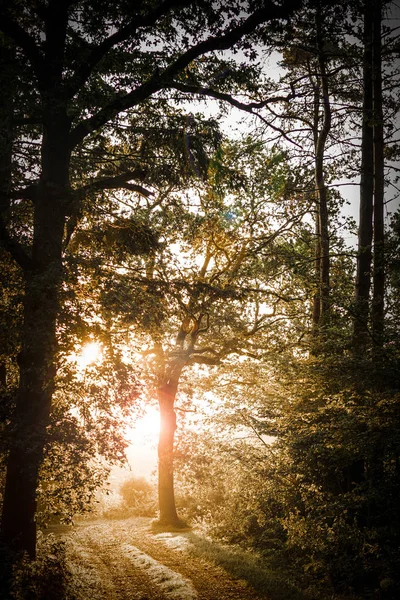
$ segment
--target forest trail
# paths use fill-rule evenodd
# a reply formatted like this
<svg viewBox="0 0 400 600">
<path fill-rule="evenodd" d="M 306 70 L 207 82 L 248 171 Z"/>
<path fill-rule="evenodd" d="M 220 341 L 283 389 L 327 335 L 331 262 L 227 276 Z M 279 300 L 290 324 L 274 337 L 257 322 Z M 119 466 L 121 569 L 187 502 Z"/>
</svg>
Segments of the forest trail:
<svg viewBox="0 0 400 600">
<path fill-rule="evenodd" d="M 67 533 L 64 528 L 52 528 L 46 532 L 53 532 L 67 543 L 67 566 L 72 575 L 74 595 L 78 600 L 260 600 L 268 597 L 258 595 L 245 580 L 232 577 L 226 570 L 214 563 L 210 556 L 209 549 L 219 546 L 192 531 L 156 533 L 151 530 L 151 520 L 146 518 L 132 518 L 122 521 L 98 521 L 79 524 Z"/>
</svg>

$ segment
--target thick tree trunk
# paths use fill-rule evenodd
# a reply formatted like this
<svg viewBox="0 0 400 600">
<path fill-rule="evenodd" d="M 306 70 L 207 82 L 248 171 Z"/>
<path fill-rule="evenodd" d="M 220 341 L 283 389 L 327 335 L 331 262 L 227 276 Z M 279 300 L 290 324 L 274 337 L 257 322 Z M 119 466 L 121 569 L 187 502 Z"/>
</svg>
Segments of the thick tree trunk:
<svg viewBox="0 0 400 600">
<path fill-rule="evenodd" d="M 19 360 L 20 374 L 20 383 L 16 406 L 13 418 L 13 439 L 7 463 L 7 471 L 2 520 L 2 536 L 5 543 L 15 549 L 27 551 L 31 557 L 35 557 L 36 533 L 35 517 L 36 509 L 36 493 L 39 469 L 42 459 L 46 433 L 50 412 L 56 366 L 56 323 L 58 312 L 58 295 L 61 279 L 62 266 L 61 261 L 61 250 L 64 222 L 62 213 L 58 215 L 53 201 L 42 197 L 38 203 L 40 216 L 36 215 L 37 223 L 33 254 L 35 257 L 33 270 L 26 274 L 24 313 L 23 345 Z"/>
<path fill-rule="evenodd" d="M 36 541 L 36 493 L 50 413 L 56 367 L 57 344 L 56 337 L 56 324 L 59 308 L 59 291 L 62 279 L 62 244 L 68 195 L 69 150 L 67 140 L 68 130 L 65 118 L 53 119 L 51 115 L 44 128 L 42 162 L 42 175 L 35 203 L 31 268 L 25 271 L 24 320 L 21 351 L 19 360 L 20 374 L 19 390 L 12 422 L 13 434 L 8 458 L 1 531 L 3 543 L 15 550 L 28 552 L 31 557 L 35 557 Z"/>
<path fill-rule="evenodd" d="M 373 142 L 373 85 L 372 62 L 372 31 L 373 25 L 372 0 L 366 0 L 364 20 L 364 46 L 363 69 L 363 82 L 364 86 L 361 161 L 360 202 L 360 215 L 358 235 L 358 246 L 357 267 L 355 289 L 355 304 L 353 326 L 353 344 L 356 351 L 364 350 L 368 343 L 369 301 L 371 278 L 371 259 L 373 199 L 373 191 L 374 187 L 373 174 L 374 161 Z"/>
<path fill-rule="evenodd" d="M 7 470 L 2 519 L 2 540 L 13 549 L 27 551 L 31 557 L 35 557 L 36 535 L 35 515 L 36 511 L 36 492 L 40 465 L 42 461 L 46 430 L 49 420 L 55 370 L 56 338 L 55 334 L 58 309 L 57 295 L 61 270 L 61 260 L 52 262 L 46 269 L 38 269 L 28 275 L 25 290 L 25 300 L 23 346 L 19 361 L 20 371 L 20 381 L 19 392 L 13 418 L 13 438 L 7 464 Z"/>
<path fill-rule="evenodd" d="M 382 81 L 381 34 L 381 3 L 377 1 L 374 5 L 373 50 L 373 99 L 374 121 L 374 199 L 373 218 L 374 222 L 373 233 L 374 250 L 373 259 L 373 291 L 372 314 L 372 325 L 373 343 L 376 349 L 383 345 L 384 331 L 384 290 L 385 284 L 384 253 L 384 145 Z"/>
</svg>

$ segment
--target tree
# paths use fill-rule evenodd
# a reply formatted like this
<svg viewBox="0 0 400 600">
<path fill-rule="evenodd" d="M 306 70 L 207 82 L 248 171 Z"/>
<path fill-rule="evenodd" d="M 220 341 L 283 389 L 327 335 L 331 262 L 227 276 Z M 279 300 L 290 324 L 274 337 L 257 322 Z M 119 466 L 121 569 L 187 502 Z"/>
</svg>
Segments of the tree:
<svg viewBox="0 0 400 600">
<path fill-rule="evenodd" d="M 63 280 L 62 256 L 65 227 L 72 227 L 78 216 L 80 198 L 90 187 L 79 189 L 79 181 L 73 177 L 75 161 L 91 148 L 102 157 L 102 137 L 97 134 L 117 121 L 127 112 L 161 94 L 187 75 L 199 57 L 231 47 L 265 21 L 287 17 L 288 5 L 268 4 L 247 16 L 239 16 L 234 4 L 216 13 L 209 2 L 184 4 L 168 1 L 134 8 L 123 1 L 108 7 L 104 5 L 95 10 L 85 2 L 77 3 L 52 1 L 45 5 L 14 5 L 10 2 L 3 3 L 1 10 L 1 30 L 23 65 L 23 75 L 17 80 L 16 89 L 25 100 L 28 114 L 16 114 L 14 121 L 22 127 L 14 137 L 21 146 L 25 143 L 38 144 L 40 151 L 24 160 L 33 167 L 25 179 L 19 178 L 11 195 L 18 204 L 29 203 L 31 220 L 27 246 L 19 243 L 17 234 L 12 232 L 13 210 L 5 211 L 2 223 L 2 242 L 22 270 L 24 282 L 24 320 L 19 364 L 20 374 L 19 390 L 13 417 L 13 441 L 9 451 L 2 520 L 2 541 L 35 556 L 35 495 L 57 371 L 57 320 L 59 312 L 59 294 Z M 127 184 L 146 194 L 141 184 L 146 182 L 146 166 L 137 164 L 135 170 L 122 170 L 112 178 L 93 182 L 93 187 L 99 190 Z M 143 51 L 146 40 L 150 46 L 158 35 L 162 41 L 162 50 Z M 204 72 L 199 68 L 197 84 L 201 84 Z"/>
<path fill-rule="evenodd" d="M 252 90 L 252 110 L 260 119 L 266 143 L 278 143 L 289 152 L 293 162 L 303 171 L 303 178 L 298 181 L 298 188 L 314 199 L 313 218 L 315 222 L 314 250 L 315 277 L 312 306 L 314 335 L 325 331 L 337 307 L 332 306 L 330 276 L 332 258 L 330 246 L 338 228 L 337 224 L 344 201 L 339 192 L 335 187 L 337 180 L 345 175 L 349 160 L 351 148 L 348 127 L 348 114 L 343 109 L 343 97 L 347 90 L 346 77 L 354 69 L 344 38 L 345 33 L 343 25 L 337 21 L 337 5 L 325 6 L 325 3 L 311 1 L 303 6 L 286 30 L 276 32 L 266 45 L 270 52 L 276 46 L 282 53 L 282 60 L 278 63 L 283 70 L 279 81 L 268 80 L 265 75 L 256 91 Z M 317 349 L 318 340 L 316 335 L 315 340 Z"/>
<path fill-rule="evenodd" d="M 248 138 L 236 144 L 226 144 L 220 147 L 210 162 L 208 179 L 198 191 L 192 190 L 185 195 L 172 193 L 162 202 L 154 201 L 147 211 L 147 222 L 151 230 L 158 231 L 162 237 L 151 255 L 138 256 L 113 254 L 107 267 L 97 279 L 98 299 L 93 301 L 103 306 L 104 318 L 107 312 L 113 313 L 114 331 L 121 327 L 128 335 L 126 343 L 147 348 L 143 353 L 149 367 L 145 378 L 148 399 L 157 398 L 161 417 L 161 429 L 159 445 L 159 490 L 160 522 L 164 525 L 179 525 L 174 496 L 174 439 L 176 428 L 176 401 L 194 376 L 199 365 L 215 366 L 227 372 L 240 357 L 256 357 L 265 350 L 266 343 L 259 338 L 269 328 L 271 341 L 275 330 L 281 323 L 283 331 L 289 317 L 285 306 L 296 293 L 283 276 L 279 290 L 274 281 L 282 266 L 274 254 L 278 241 L 293 235 L 292 230 L 309 209 L 300 203 L 296 211 L 290 211 L 289 200 L 285 199 L 287 171 L 284 155 L 263 153 L 260 145 Z M 109 268 L 118 274 L 109 280 Z M 146 211 L 146 202 L 142 200 L 142 210 Z M 267 230 L 266 224 L 269 220 L 273 223 Z"/>
<path fill-rule="evenodd" d="M 364 12 L 364 43 L 363 66 L 363 108 L 361 160 L 360 203 L 360 219 L 358 231 L 358 248 L 357 269 L 355 289 L 355 304 L 354 337 L 355 345 L 365 349 L 368 336 L 369 306 L 369 297 L 371 278 L 372 238 L 373 233 L 372 224 L 373 213 L 374 157 L 373 122 L 374 122 L 373 105 L 373 14 L 372 3 L 366 0 Z"/>
<path fill-rule="evenodd" d="M 396 89 L 398 75 L 396 66 L 393 66 L 393 47 L 396 36 L 390 27 L 383 26 L 384 13 L 391 11 L 391 3 L 380 2 L 372 4 L 366 0 L 364 4 L 363 43 L 363 105 L 362 156 L 360 191 L 360 218 L 355 297 L 354 342 L 357 349 L 364 349 L 369 346 L 371 341 L 375 350 L 382 349 L 385 337 L 384 333 L 385 313 L 384 308 L 385 286 L 385 233 L 384 226 L 385 178 L 391 155 L 393 120 L 392 105 L 397 103 L 391 96 L 392 90 Z M 373 288 L 372 301 L 370 306 L 370 296 L 371 280 Z M 393 83 L 387 85 L 387 80 Z M 387 60 L 382 60 L 383 55 Z"/>
</svg>

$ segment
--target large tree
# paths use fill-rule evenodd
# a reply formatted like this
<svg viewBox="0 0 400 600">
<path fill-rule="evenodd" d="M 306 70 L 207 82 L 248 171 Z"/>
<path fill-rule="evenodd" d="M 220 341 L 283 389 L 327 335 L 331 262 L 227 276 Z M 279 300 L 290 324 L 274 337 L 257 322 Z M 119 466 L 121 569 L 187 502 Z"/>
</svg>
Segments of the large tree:
<svg viewBox="0 0 400 600">
<path fill-rule="evenodd" d="M 267 349 L 266 330 L 271 344 L 281 335 L 289 321 L 288 307 L 293 296 L 297 296 L 296 288 L 283 276 L 276 246 L 293 237 L 309 208 L 300 197 L 296 210 L 286 195 L 289 174 L 284 154 L 264 152 L 260 144 L 247 137 L 234 144 L 222 144 L 209 163 L 207 182 L 182 194 L 170 191 L 166 197 L 139 200 L 129 219 L 120 216 L 114 219 L 114 229 L 121 232 L 124 225 L 131 224 L 133 214 L 146 216 L 148 228 L 160 236 L 150 253 L 139 256 L 129 252 L 117 253 L 114 248 L 106 263 L 104 249 L 95 239 L 91 253 L 94 260 L 97 252 L 104 259 L 97 272 L 86 271 L 84 278 L 95 277 L 97 282 L 94 302 L 102 307 L 102 318 L 112 313 L 114 336 L 123 331 L 128 345 L 145 348 L 143 363 L 148 366 L 144 381 L 148 401 L 156 398 L 160 409 L 161 427 L 159 446 L 159 495 L 160 523 L 164 525 L 179 525 L 174 496 L 174 445 L 177 398 L 180 407 L 199 365 L 217 367 L 227 373 L 239 359 L 259 358 Z M 78 256 L 83 252 L 86 241 L 91 235 L 90 223 L 82 224 L 74 247 Z M 116 273 L 110 282 L 110 272 Z M 297 297 L 300 304 L 305 300 Z"/>
<path fill-rule="evenodd" d="M 129 127 L 129 113 L 153 99 L 168 99 L 167 90 L 177 82 L 188 79 L 202 86 L 216 64 L 212 53 L 230 48 L 251 33 L 262 23 L 287 17 L 290 11 L 289 4 L 266 3 L 252 12 L 253 4 L 249 3 L 247 14 L 235 2 L 227 3 L 216 12 L 212 2 L 185 2 L 169 0 L 163 2 L 134 5 L 122 0 L 112 5 L 52 0 L 48 2 L 24 3 L 3 2 L 0 13 L 1 31 L 19 67 L 15 89 L 21 101 L 15 104 L 13 140 L 20 153 L 15 160 L 15 185 L 2 204 L 1 227 L 2 243 L 22 270 L 24 283 L 24 313 L 19 362 L 20 377 L 18 394 L 12 420 L 13 437 L 8 456 L 2 519 L 2 538 L 5 543 L 34 555 L 36 535 L 35 517 L 37 480 L 51 407 L 57 363 L 57 320 L 59 312 L 59 295 L 63 282 L 63 247 L 66 229 L 71 229 L 79 217 L 79 201 L 93 186 L 99 190 L 127 184 L 145 194 L 147 165 L 140 161 L 140 152 L 124 165 L 114 158 L 116 172 L 102 181 L 97 179 L 102 168 L 94 168 L 89 159 L 97 158 L 97 165 L 107 153 L 103 133 L 119 122 Z M 18 228 L 14 227 L 14 217 L 24 203 L 30 206 L 22 244 Z M 90 178 L 80 193 L 79 175 L 87 172 Z"/>
</svg>

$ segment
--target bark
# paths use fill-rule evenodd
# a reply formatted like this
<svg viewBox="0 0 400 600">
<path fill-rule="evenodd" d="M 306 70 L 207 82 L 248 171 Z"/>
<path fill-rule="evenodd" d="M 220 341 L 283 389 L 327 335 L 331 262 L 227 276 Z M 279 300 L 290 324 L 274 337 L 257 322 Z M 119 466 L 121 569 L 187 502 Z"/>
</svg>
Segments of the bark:
<svg viewBox="0 0 400 600">
<path fill-rule="evenodd" d="M 22 346 L 19 358 L 20 379 L 16 405 L 12 420 L 13 427 L 11 444 L 8 458 L 1 527 L 2 540 L 9 547 L 17 551 L 26 551 L 32 558 L 36 555 L 36 493 L 40 468 L 46 440 L 46 431 L 49 421 L 56 369 L 57 349 L 56 325 L 59 309 L 59 292 L 62 280 L 62 245 L 69 199 L 70 143 L 69 139 L 70 125 L 61 88 L 65 39 L 67 22 L 67 9 L 65 5 L 57 7 L 53 2 L 49 7 L 46 25 L 45 61 L 36 55 L 36 48 L 29 46 L 32 64 L 36 68 L 40 91 L 43 120 L 43 129 L 40 179 L 35 196 L 33 226 L 33 237 L 30 260 L 24 271 L 24 308 L 22 336 Z"/>
<path fill-rule="evenodd" d="M 325 182 L 324 163 L 326 142 L 331 128 L 331 110 L 329 94 L 328 77 L 326 70 L 326 61 L 323 49 L 320 8 L 318 8 L 316 18 L 318 53 L 318 66 L 319 70 L 318 81 L 314 88 L 314 136 L 315 164 L 314 168 L 317 199 L 316 229 L 316 243 L 315 254 L 316 274 L 318 289 L 313 301 L 313 325 L 314 333 L 318 332 L 319 326 L 325 324 L 329 317 L 330 307 L 330 268 L 329 245 L 329 221 L 327 190 Z M 322 107 L 322 125 L 319 129 L 319 118 L 321 105 Z"/>
<path fill-rule="evenodd" d="M 326 70 L 326 61 L 323 49 L 320 9 L 317 14 L 318 59 L 323 111 L 323 121 L 321 131 L 318 137 L 316 148 L 315 171 L 315 179 L 319 203 L 319 213 L 321 244 L 321 252 L 320 275 L 321 319 L 322 323 L 326 322 L 329 316 L 330 308 L 330 270 L 328 208 L 327 199 L 327 190 L 325 182 L 324 166 L 325 150 L 326 143 L 331 127 L 331 111 L 328 82 L 328 76 Z"/>
<path fill-rule="evenodd" d="M 174 439 L 176 428 L 176 417 L 174 406 L 179 383 L 179 379 L 185 363 L 173 365 L 169 370 L 169 374 L 158 390 L 158 399 L 160 411 L 160 432 L 158 448 L 158 487 L 159 509 L 159 524 L 166 525 L 179 526 L 181 522 L 178 516 L 175 503 L 174 484 L 174 466 L 173 462 L 174 450 Z"/>
<path fill-rule="evenodd" d="M 174 407 L 181 375 L 184 368 L 189 364 L 200 329 L 201 316 L 197 319 L 188 316 L 183 320 L 175 341 L 175 349 L 169 356 L 165 356 L 162 348 L 158 346 L 159 356 L 159 370 L 158 375 L 160 383 L 157 392 L 160 411 L 160 432 L 158 450 L 158 488 L 159 510 L 159 521 L 162 526 L 170 526 L 181 527 L 185 524 L 178 516 L 175 503 L 174 484 L 174 440 L 176 428 L 176 416 Z M 200 279 L 203 279 L 211 257 L 207 251 L 203 266 L 200 270 Z M 188 312 L 192 309 L 196 294 L 194 294 L 188 304 Z"/>
<path fill-rule="evenodd" d="M 65 109 L 61 107 L 58 98 L 48 96 L 45 108 L 44 129 L 42 147 L 42 173 L 35 204 L 31 267 L 25 270 L 24 319 L 22 338 L 22 348 L 19 359 L 20 379 L 19 388 L 13 420 L 13 436 L 8 459 L 2 518 L 2 539 L 6 545 L 16 550 L 26 551 L 31 557 L 35 557 L 36 541 L 36 493 L 39 471 L 41 465 L 49 420 L 56 368 L 57 343 L 56 338 L 56 325 L 59 308 L 59 291 L 62 279 L 62 245 L 68 200 L 68 175 L 69 169 L 68 122 Z"/>
<path fill-rule="evenodd" d="M 316 191 L 315 234 L 315 247 L 314 251 L 315 261 L 315 280 L 316 290 L 313 299 L 313 309 L 312 318 L 313 334 L 317 336 L 321 312 L 321 295 L 320 284 L 321 262 L 321 237 L 319 211 L 319 201 L 316 187 Z M 317 85 L 313 81 L 311 73 L 311 66 L 308 64 L 309 77 L 314 89 L 313 122 L 314 149 L 316 153 L 318 143 L 319 133 L 320 96 L 319 89 Z"/>
<path fill-rule="evenodd" d="M 374 158 L 373 145 L 373 86 L 372 63 L 372 29 L 373 25 L 372 0 L 366 0 L 364 19 L 364 45 L 363 68 L 363 82 L 364 88 L 361 157 L 360 204 L 360 214 L 358 236 L 358 249 L 355 291 L 355 304 L 353 326 L 353 345 L 356 350 L 363 351 L 366 347 L 368 342 L 369 302 L 371 279 L 371 259 L 373 199 L 373 190 L 374 186 L 373 175 Z"/>
<path fill-rule="evenodd" d="M 174 525 L 178 524 L 179 520 L 175 504 L 174 485 L 174 467 L 173 462 L 174 438 L 176 427 L 176 415 L 174 409 L 174 397 L 170 396 L 167 385 L 159 393 L 160 420 L 161 424 L 158 448 L 158 486 L 159 508 L 159 520 L 162 525 Z"/>
<path fill-rule="evenodd" d="M 34 239 L 32 252 L 33 268 L 25 273 L 24 322 L 22 341 L 22 350 L 19 357 L 20 379 L 19 389 L 13 421 L 14 427 L 13 438 L 7 464 L 7 470 L 2 519 L 2 538 L 7 545 L 17 550 L 27 551 L 31 557 L 35 557 L 36 535 L 36 526 L 35 522 L 36 504 L 35 499 L 40 465 L 42 460 L 50 412 L 56 366 L 55 361 L 57 352 L 56 333 L 56 324 L 59 307 L 58 294 L 62 277 L 61 251 L 65 217 L 59 193 L 55 195 L 51 185 L 42 185 L 35 213 Z"/>
<path fill-rule="evenodd" d="M 313 334 L 318 335 L 321 313 L 321 287 L 320 283 L 321 265 L 321 239 L 320 222 L 318 204 L 315 217 L 315 270 L 316 290 L 313 299 L 313 309 L 312 316 Z"/>
<path fill-rule="evenodd" d="M 378 348 L 383 345 L 384 331 L 384 289 L 385 285 L 384 252 L 384 140 L 383 117 L 382 80 L 381 35 L 381 3 L 377 2 L 374 6 L 373 49 L 373 99 L 374 121 L 374 183 L 373 236 L 374 249 L 373 260 L 373 291 L 372 314 L 372 333 L 374 346 Z"/>
</svg>

